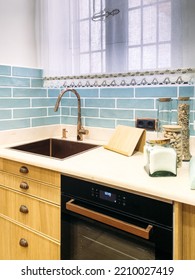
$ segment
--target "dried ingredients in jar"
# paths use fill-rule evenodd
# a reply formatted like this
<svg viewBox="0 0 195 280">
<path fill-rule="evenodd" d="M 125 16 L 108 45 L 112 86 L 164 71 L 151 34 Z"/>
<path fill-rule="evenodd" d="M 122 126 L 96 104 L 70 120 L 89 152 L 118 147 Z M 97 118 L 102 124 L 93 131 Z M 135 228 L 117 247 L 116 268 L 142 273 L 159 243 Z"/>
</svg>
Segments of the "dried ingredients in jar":
<svg viewBox="0 0 195 280">
<path fill-rule="evenodd" d="M 177 154 L 177 167 L 181 167 L 182 165 L 182 127 L 178 125 L 164 125 L 163 128 L 164 137 L 169 138 L 170 140 L 170 144 L 175 150 Z"/>
<path fill-rule="evenodd" d="M 178 100 L 178 126 L 179 124 L 182 128 L 182 160 L 185 161 L 189 161 L 191 157 L 190 150 L 190 132 L 189 128 L 190 110 L 190 101 L 189 97 L 179 97 Z"/>
</svg>

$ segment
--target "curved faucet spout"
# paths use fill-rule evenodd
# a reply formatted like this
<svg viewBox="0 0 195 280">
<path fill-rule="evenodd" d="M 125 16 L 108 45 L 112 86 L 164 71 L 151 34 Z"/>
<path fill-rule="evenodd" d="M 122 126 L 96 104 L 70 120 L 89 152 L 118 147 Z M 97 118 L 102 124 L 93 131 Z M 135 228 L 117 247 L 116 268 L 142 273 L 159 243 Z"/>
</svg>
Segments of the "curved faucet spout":
<svg viewBox="0 0 195 280">
<path fill-rule="evenodd" d="M 58 110 L 60 102 L 61 102 L 62 97 L 65 93 L 69 91 L 75 94 L 77 98 L 78 104 L 78 111 L 77 128 L 77 140 L 83 140 L 83 134 L 88 134 L 88 130 L 87 130 L 82 127 L 81 120 L 81 101 L 79 93 L 74 89 L 63 89 L 58 96 L 54 109 L 55 113 Z"/>
</svg>

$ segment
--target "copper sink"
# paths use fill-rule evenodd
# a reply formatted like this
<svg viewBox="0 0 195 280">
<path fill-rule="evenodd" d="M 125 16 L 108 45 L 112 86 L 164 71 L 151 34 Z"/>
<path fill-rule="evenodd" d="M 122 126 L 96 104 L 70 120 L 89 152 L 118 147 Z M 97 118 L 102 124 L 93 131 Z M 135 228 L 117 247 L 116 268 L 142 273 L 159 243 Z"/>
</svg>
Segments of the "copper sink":
<svg viewBox="0 0 195 280">
<path fill-rule="evenodd" d="M 21 145 L 12 147 L 10 148 L 17 150 L 28 152 L 35 154 L 47 156 L 55 158 L 62 159 L 75 155 L 94 148 L 99 147 L 98 145 L 80 142 L 58 139 L 49 138 L 49 139 L 42 140 Z"/>
</svg>

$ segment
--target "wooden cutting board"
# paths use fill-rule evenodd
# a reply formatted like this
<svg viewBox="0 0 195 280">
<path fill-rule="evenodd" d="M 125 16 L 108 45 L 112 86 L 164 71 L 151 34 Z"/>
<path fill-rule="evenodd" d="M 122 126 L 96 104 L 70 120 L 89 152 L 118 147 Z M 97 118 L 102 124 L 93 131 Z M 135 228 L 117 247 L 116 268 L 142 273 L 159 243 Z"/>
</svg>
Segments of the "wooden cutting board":
<svg viewBox="0 0 195 280">
<path fill-rule="evenodd" d="M 146 132 L 144 129 L 131 127 L 127 126 L 126 126 L 121 125 L 117 126 L 115 131 L 111 138 L 110 139 L 107 145 L 104 146 L 104 148 L 127 156 L 131 156 L 135 151 L 138 151 L 143 152 L 144 144 L 145 146 L 146 136 Z"/>
</svg>

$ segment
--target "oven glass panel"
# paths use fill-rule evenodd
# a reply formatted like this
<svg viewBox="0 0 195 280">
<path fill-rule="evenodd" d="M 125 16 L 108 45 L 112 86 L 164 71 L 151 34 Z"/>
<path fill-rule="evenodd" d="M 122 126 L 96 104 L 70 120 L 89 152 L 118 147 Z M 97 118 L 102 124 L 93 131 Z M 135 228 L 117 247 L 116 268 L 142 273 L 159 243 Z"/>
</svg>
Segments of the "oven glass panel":
<svg viewBox="0 0 195 280">
<path fill-rule="evenodd" d="M 70 256 L 64 257 L 68 259 L 81 260 L 137 260 L 135 259 L 144 260 L 151 260 L 155 259 L 155 251 L 154 244 L 141 238 L 135 237 L 134 236 L 104 225 L 94 221 L 87 221 L 73 217 L 71 219 L 68 224 L 64 221 L 62 225 L 63 226 L 62 233 L 65 235 L 61 238 L 67 243 L 67 247 L 71 246 L 70 247 Z M 65 243 L 62 247 L 66 248 Z M 68 233 L 68 229 L 70 230 Z"/>
</svg>

